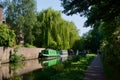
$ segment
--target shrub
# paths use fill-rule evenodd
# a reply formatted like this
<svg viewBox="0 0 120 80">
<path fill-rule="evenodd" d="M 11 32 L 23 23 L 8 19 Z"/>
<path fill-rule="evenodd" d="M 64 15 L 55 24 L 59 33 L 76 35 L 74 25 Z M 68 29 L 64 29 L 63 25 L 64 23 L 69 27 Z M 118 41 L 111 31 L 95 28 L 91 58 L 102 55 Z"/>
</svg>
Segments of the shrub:
<svg viewBox="0 0 120 80">
<path fill-rule="evenodd" d="M 25 43 L 25 47 L 30 48 L 34 48 L 36 47 L 27 43 L 26 45 Z"/>
<path fill-rule="evenodd" d="M 20 55 L 17 54 L 17 47 L 16 49 L 15 47 L 14 52 L 11 56 L 10 58 L 10 62 L 15 62 L 15 63 L 19 61 L 25 60 L 25 58 L 22 54 Z"/>
<path fill-rule="evenodd" d="M 8 29 L 8 26 L 4 24 L 0 24 L 0 46 L 8 46 L 6 47 L 11 46 L 15 45 L 14 44 L 16 35 L 15 34 L 13 30 Z"/>
</svg>

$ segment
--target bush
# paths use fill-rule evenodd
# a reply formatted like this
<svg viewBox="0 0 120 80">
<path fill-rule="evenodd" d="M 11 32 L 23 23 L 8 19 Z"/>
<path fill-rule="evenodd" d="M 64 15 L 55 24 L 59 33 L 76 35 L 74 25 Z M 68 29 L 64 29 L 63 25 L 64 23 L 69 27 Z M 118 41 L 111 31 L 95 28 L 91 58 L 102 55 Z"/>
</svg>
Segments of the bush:
<svg viewBox="0 0 120 80">
<path fill-rule="evenodd" d="M 11 56 L 10 61 L 11 62 L 17 62 L 23 60 L 25 60 L 25 57 L 22 55 L 18 55 L 15 53 Z"/>
<path fill-rule="evenodd" d="M 14 52 L 11 56 L 10 58 L 10 62 L 15 62 L 15 63 L 19 61 L 25 60 L 25 58 L 22 54 L 20 55 L 17 54 L 17 47 L 16 49 L 15 47 Z"/>
<path fill-rule="evenodd" d="M 0 46 L 8 46 L 6 47 L 11 46 L 15 45 L 14 44 L 16 35 L 15 34 L 13 30 L 8 29 L 8 26 L 4 24 L 0 24 Z"/>
<path fill-rule="evenodd" d="M 21 47 L 20 45 L 16 45 L 15 48 L 16 49 L 22 48 Z"/>
<path fill-rule="evenodd" d="M 27 43 L 26 45 L 25 43 L 25 47 L 30 48 L 36 48 L 36 47 Z"/>
</svg>

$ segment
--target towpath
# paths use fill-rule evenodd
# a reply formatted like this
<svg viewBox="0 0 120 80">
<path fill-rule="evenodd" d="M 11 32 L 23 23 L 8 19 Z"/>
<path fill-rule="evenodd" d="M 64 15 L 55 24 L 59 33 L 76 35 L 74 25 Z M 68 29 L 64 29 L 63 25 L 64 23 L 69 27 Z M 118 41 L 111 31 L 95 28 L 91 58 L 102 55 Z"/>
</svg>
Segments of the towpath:
<svg viewBox="0 0 120 80">
<path fill-rule="evenodd" d="M 85 76 L 83 80 L 105 80 L 105 79 L 103 71 L 103 66 L 101 60 L 101 56 L 99 55 L 97 55 L 90 65 L 89 67 L 88 65 L 88 68 L 85 74 Z"/>
</svg>

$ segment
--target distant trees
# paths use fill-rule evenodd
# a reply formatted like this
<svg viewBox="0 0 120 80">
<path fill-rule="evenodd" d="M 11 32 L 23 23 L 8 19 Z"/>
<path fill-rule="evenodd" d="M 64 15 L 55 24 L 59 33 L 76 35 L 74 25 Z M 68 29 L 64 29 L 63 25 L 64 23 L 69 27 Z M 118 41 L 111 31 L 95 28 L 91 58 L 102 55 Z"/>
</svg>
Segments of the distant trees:
<svg viewBox="0 0 120 80">
<path fill-rule="evenodd" d="M 9 46 L 13 46 L 15 42 L 15 36 L 16 38 L 14 31 L 9 29 L 7 25 L 3 24 L 0 24 L 0 46 L 4 46 L 8 47 Z"/>
<path fill-rule="evenodd" d="M 103 39 L 103 35 L 98 27 L 95 27 L 88 32 L 83 35 L 81 41 L 80 40 L 81 44 L 80 42 L 81 48 L 82 49 L 89 50 L 91 52 L 97 53 L 97 50 L 100 49 L 101 44 Z"/>
</svg>

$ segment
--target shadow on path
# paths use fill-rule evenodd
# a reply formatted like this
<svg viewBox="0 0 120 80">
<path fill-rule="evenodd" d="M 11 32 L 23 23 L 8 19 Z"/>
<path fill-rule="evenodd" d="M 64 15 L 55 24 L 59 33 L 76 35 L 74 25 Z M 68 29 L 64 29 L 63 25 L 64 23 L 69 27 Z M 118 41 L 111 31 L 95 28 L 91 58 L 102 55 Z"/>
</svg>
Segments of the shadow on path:
<svg viewBox="0 0 120 80">
<path fill-rule="evenodd" d="M 88 68 L 85 74 L 85 76 L 83 80 L 105 80 L 104 74 L 103 71 L 103 66 L 101 62 L 101 56 L 99 55 L 97 55 L 95 59 L 94 59 L 90 65 L 89 67 L 88 65 Z"/>
</svg>

